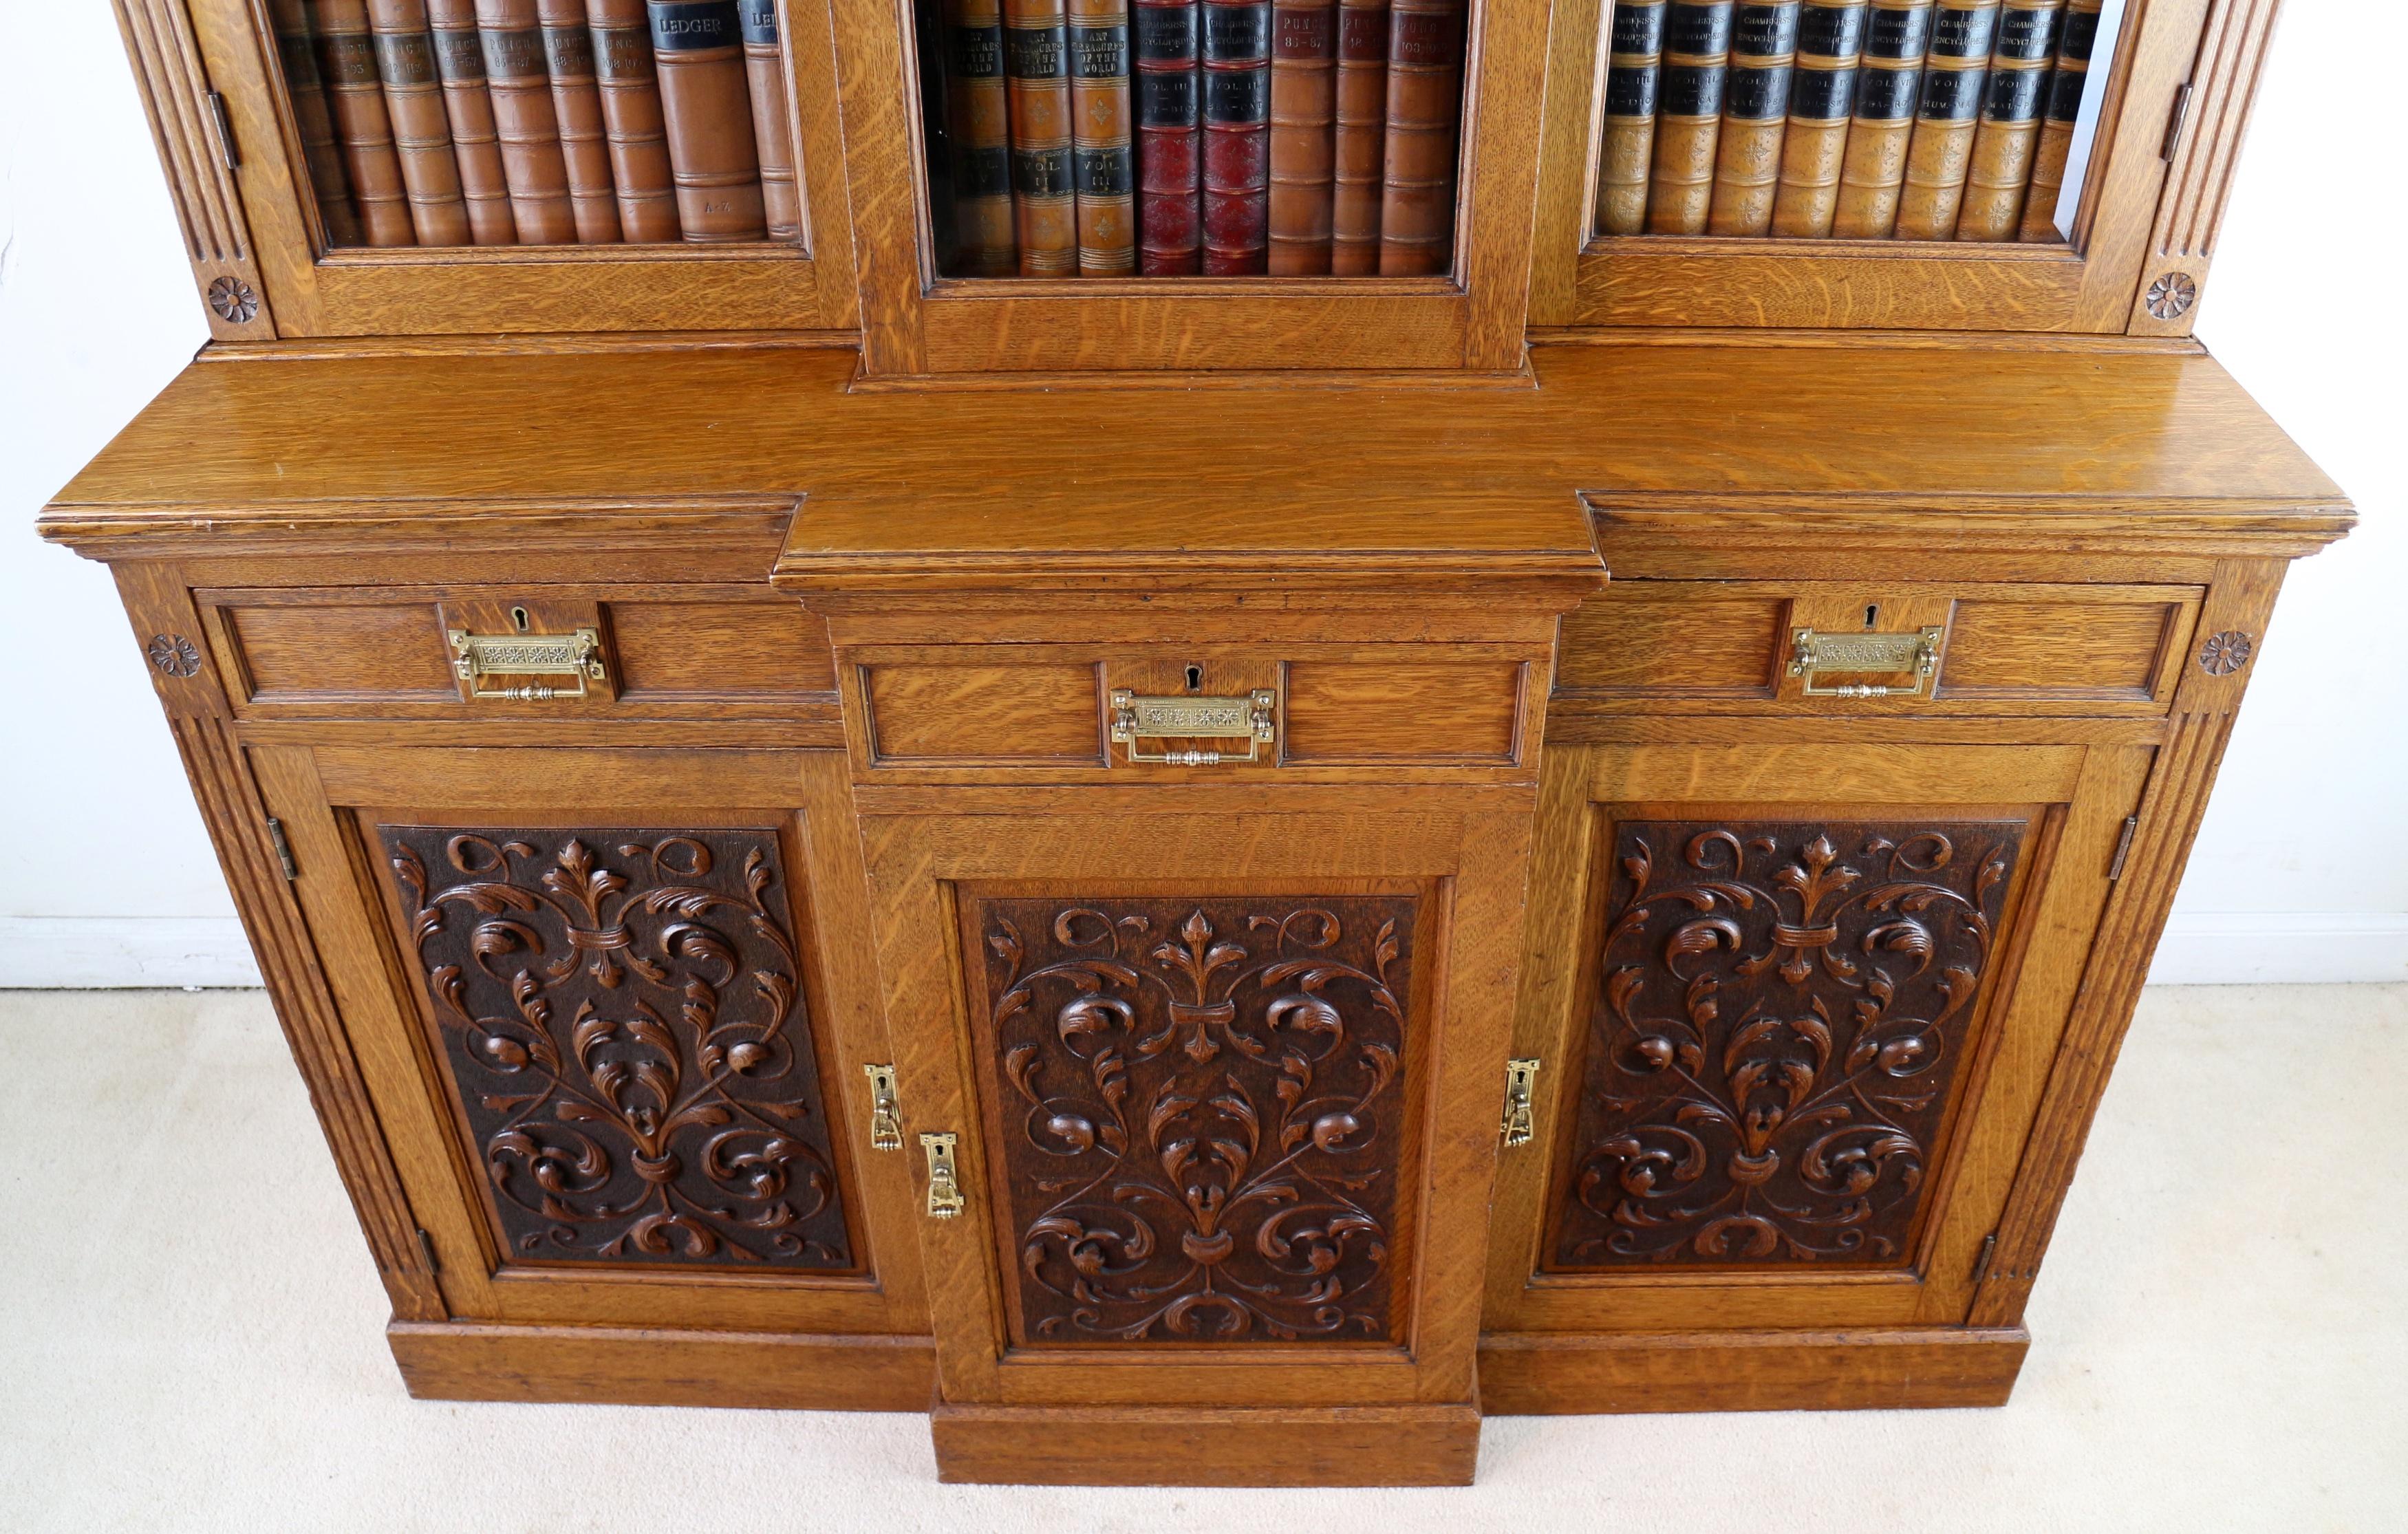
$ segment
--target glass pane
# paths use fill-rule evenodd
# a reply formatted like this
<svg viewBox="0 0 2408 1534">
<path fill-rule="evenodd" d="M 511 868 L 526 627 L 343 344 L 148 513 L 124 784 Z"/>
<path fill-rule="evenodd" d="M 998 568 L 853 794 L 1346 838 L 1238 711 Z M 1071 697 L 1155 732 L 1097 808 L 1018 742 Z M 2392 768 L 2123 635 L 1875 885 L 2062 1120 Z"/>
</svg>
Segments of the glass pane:
<svg viewBox="0 0 2408 1534">
<path fill-rule="evenodd" d="M 919 0 L 917 20 L 931 214 L 940 274 L 948 277 L 1278 276 L 1409 276 L 1445 273 L 1453 265 L 1467 0 Z"/>
<path fill-rule="evenodd" d="M 805 237 L 788 75 L 777 0 L 268 0 L 284 84 L 329 246 L 481 246 L 802 241 Z"/>
<path fill-rule="evenodd" d="M 1862 239 L 2058 241 L 2071 222 L 2123 0 L 1614 0 L 1607 19 L 1610 57 L 1598 158 L 1596 234 Z"/>
</svg>

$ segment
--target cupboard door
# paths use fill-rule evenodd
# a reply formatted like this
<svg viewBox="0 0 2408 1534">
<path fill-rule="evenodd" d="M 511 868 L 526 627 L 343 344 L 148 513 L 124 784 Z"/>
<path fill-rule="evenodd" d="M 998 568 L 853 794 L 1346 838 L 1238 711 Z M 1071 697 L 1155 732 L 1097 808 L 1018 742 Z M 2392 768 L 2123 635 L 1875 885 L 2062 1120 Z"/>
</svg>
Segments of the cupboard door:
<svg viewBox="0 0 2408 1534">
<path fill-rule="evenodd" d="M 263 785 L 295 854 L 297 884 L 457 1319 L 873 1333 L 924 1330 L 912 1240 L 882 1240 L 880 1207 L 910 1197 L 900 1155 L 872 1149 L 863 1064 L 885 1062 L 861 947 L 862 882 L 836 753 L 714 752 L 268 748 L 256 753 Z"/>
<path fill-rule="evenodd" d="M 1534 900 L 1557 953 L 1578 955 L 1525 991 L 1515 1052 L 1542 1059 L 1538 1136 L 1507 1158 L 1501 1176 L 1486 1325 L 1493 1330 L 1629 1330 L 1946 1324 L 1964 1320 L 1983 1239 L 1994 1226 L 2105 894 L 2117 841 L 2145 771 L 2145 749 L 2042 746 L 1567 747 L 1550 753 Z"/>
</svg>

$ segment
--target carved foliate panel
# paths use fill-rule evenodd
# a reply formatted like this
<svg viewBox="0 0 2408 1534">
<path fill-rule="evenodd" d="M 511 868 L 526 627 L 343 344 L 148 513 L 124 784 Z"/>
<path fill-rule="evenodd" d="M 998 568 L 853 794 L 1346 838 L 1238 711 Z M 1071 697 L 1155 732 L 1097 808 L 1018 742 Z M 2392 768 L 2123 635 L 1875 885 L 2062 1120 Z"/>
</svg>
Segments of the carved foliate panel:
<svg viewBox="0 0 2408 1534">
<path fill-rule="evenodd" d="M 472 1159 L 485 1169 L 501 1243 L 511 1260 L 819 1270 L 854 1268 L 806 1009 L 777 836 L 771 829 L 508 829 L 386 825 L 380 832 L 403 899 L 406 932 L 423 973 Z"/>
<path fill-rule="evenodd" d="M 1787 1264 L 1895 1266 L 1910 1261 L 1910 1239 L 2000 943 L 1998 925 L 2028 823 L 1631 821 L 1614 828 L 1598 986 L 1570 1153 L 1548 1254 L 1552 1270 L 1751 1269 Z"/>
<path fill-rule="evenodd" d="M 1404 1157 L 1404 1063 L 1416 896 L 1383 895 L 1125 899 L 983 898 L 970 903 L 981 947 L 1001 1134 L 992 1158 L 1002 1190 L 1004 1239 L 1015 1274 L 1018 1339 L 1025 1344 L 1383 1342 L 1398 1335 L 1392 1255 Z"/>
</svg>

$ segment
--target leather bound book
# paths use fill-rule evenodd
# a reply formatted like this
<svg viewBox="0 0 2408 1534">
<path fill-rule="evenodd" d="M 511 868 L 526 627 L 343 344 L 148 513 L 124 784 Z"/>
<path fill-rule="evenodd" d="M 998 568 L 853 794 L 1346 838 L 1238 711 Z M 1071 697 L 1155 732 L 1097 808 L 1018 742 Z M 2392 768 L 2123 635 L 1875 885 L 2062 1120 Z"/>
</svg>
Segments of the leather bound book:
<svg viewBox="0 0 2408 1534">
<path fill-rule="evenodd" d="M 1750 237 L 1766 235 L 1770 225 L 1795 64 L 1799 9 L 1799 0 L 1775 0 L 1771 3 L 1742 3 L 1735 7 L 1732 41 L 1708 233 L 1717 236 Z"/>
<path fill-rule="evenodd" d="M 1068 0 L 1068 32 L 1073 129 L 1072 170 L 1078 235 L 1078 267 L 1082 277 L 1125 276 L 1136 271 L 1137 225 L 1130 94 L 1128 0 Z"/>
<path fill-rule="evenodd" d="M 1830 235 L 1865 32 L 1866 0 L 1832 0 L 1801 7 L 1797 56 L 1771 227 L 1776 237 L 1822 238 Z"/>
<path fill-rule="evenodd" d="M 594 39 L 587 22 L 585 0 L 537 0 L 547 65 L 579 243 L 617 244 L 623 237 L 614 188 L 608 136 L 598 87 Z"/>
<path fill-rule="evenodd" d="M 796 240 L 802 234 L 802 208 L 789 93 L 775 0 L 738 0 L 767 234 L 772 240 Z"/>
<path fill-rule="evenodd" d="M 1943 241 L 1954 237 L 1999 12 L 1999 0 L 1945 0 L 1934 7 L 1931 41 L 1926 62 L 1917 117 L 1912 135 L 1895 230 L 1895 238 Z"/>
<path fill-rule="evenodd" d="M 1392 0 L 1379 271 L 1384 277 L 1442 273 L 1451 268 L 1467 15 L 1464 0 Z"/>
<path fill-rule="evenodd" d="M 611 177 L 623 236 L 627 241 L 642 243 L 676 242 L 681 237 L 666 133 L 644 0 L 585 0 L 602 117 L 607 131 Z"/>
<path fill-rule="evenodd" d="M 1956 239 L 1991 242 L 2014 240 L 2031 168 L 2031 155 L 2062 0 L 2019 0 L 2001 8 L 1956 231 Z"/>
<path fill-rule="evenodd" d="M 1067 277 L 1077 271 L 1077 239 L 1066 18 L 1063 0 L 1004 0 L 1003 16 L 1015 221 L 1020 275 Z"/>
<path fill-rule="evenodd" d="M 2050 242 L 2065 237 L 2057 223 L 2056 213 L 2095 44 L 2103 0 L 2068 0 L 2059 28 L 2050 78 L 2044 94 L 2045 104 L 2032 156 L 2033 161 L 2016 237 L 2023 242 Z"/>
<path fill-rule="evenodd" d="M 1201 151 L 1198 0 L 1134 0 L 1132 9 L 1140 204 L 1140 271 L 1145 275 L 1191 275 L 1200 270 L 1201 222 L 1200 196 Z"/>
<path fill-rule="evenodd" d="M 1613 5 L 1599 153 L 1597 222 L 1599 234 L 1636 235 L 1644 231 L 1662 59 L 1666 0 L 1619 0 Z"/>
<path fill-rule="evenodd" d="M 1730 0 L 1673 0 L 1669 7 L 1647 225 L 1649 234 L 1700 235 L 1707 231 L 1735 7 Z"/>
<path fill-rule="evenodd" d="M 1840 238 L 1887 238 L 1894 227 L 1929 32 L 1931 0 L 1870 0 L 1855 108 L 1845 148 L 1831 234 Z"/>
<path fill-rule="evenodd" d="M 1331 274 L 1339 276 L 1374 275 L 1378 272 L 1386 105 L 1386 73 L 1390 20 L 1389 0 L 1339 0 L 1334 143 Z"/>
<path fill-rule="evenodd" d="M 765 238 L 767 227 L 736 0 L 648 0 L 648 12 L 682 238 L 688 243 L 727 243 Z"/>
<path fill-rule="evenodd" d="M 522 245 L 575 244 L 577 234 L 536 0 L 475 0 L 488 88 L 514 221 Z"/>
<path fill-rule="evenodd" d="M 412 246 L 418 242 L 381 84 L 380 70 L 364 0 L 312 0 L 310 19 L 318 48 L 320 69 L 366 244 L 377 247 Z"/>
<path fill-rule="evenodd" d="M 426 7 L 452 150 L 472 239 L 477 246 L 509 246 L 519 241 L 487 80 L 484 54 L 472 0 L 426 0 Z"/>
<path fill-rule="evenodd" d="M 1270 86 L 1269 238 L 1268 269 L 1271 275 L 1326 275 L 1330 269 L 1336 71 L 1337 0 L 1273 0 Z"/>
<path fill-rule="evenodd" d="M 424 0 L 366 0 L 387 107 L 418 245 L 458 246 L 473 243 L 457 165 L 453 152 Z"/>
<path fill-rule="evenodd" d="M 1268 81 L 1270 0 L 1204 0 L 1201 8 L 1203 160 L 1202 181 L 1202 270 L 1205 275 L 1253 275 L 1267 270 Z"/>
<path fill-rule="evenodd" d="M 1018 267 L 1013 223 L 1009 116 L 1005 81 L 1001 0 L 946 0 L 943 12 L 947 35 L 946 100 L 954 215 L 955 261 L 949 275 L 987 277 L 1013 275 Z"/>
<path fill-rule="evenodd" d="M 362 234 L 318 62 L 315 40 L 301 0 L 270 0 L 270 11 L 286 93 L 291 104 L 311 188 L 331 246 L 356 246 L 362 243 Z"/>
</svg>

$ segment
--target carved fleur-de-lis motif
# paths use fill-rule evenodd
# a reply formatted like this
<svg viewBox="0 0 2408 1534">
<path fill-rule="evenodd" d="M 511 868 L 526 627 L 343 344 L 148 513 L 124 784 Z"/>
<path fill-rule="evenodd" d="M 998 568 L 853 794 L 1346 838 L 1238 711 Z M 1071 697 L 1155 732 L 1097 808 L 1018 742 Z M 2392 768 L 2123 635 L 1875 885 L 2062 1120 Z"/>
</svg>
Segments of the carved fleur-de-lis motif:
<svg viewBox="0 0 2408 1534">
<path fill-rule="evenodd" d="M 766 1265 L 842 1269 L 853 1266 L 799 985 L 799 961 L 782 916 L 776 834 L 768 831 L 481 831 L 396 824 L 381 831 L 474 1154 L 485 1163 L 501 1239 L 519 1259 Z"/>
<path fill-rule="evenodd" d="M 1020 1329 L 1029 1342 L 1375 1339 L 1390 1336 L 1387 1242 L 1398 1192 L 1403 1015 L 1413 896 L 1332 896 L 1309 902 L 990 899 L 982 902 L 995 1052 L 1003 1080 L 1025 1107 L 999 1156 L 1020 1248 Z"/>
<path fill-rule="evenodd" d="M 1708 1265 L 1770 1259 L 1901 1262 L 1959 1058 L 1966 1053 L 2003 901 L 2027 825 L 2020 822 L 1900 825 L 1631 822 L 1621 826 L 1570 1178 L 1559 1201 L 1550 1266 L 1566 1270 L 1637 1262 Z"/>
</svg>

